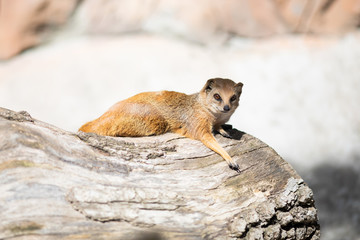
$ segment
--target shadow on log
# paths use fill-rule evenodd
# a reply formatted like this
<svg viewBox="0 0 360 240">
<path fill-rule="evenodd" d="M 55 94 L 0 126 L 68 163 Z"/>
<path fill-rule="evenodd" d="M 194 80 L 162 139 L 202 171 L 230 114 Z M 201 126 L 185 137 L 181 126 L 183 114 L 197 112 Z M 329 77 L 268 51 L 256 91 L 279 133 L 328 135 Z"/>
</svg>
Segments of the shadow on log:
<svg viewBox="0 0 360 240">
<path fill-rule="evenodd" d="M 113 138 L 84 133 L 71 133 L 34 119 L 26 112 L 15 112 L 0 107 L 0 220 L 0 239 L 207 239 L 319 239 L 320 231 L 312 192 L 290 165 L 286 162 L 270 147 L 252 136 L 233 129 L 231 133 L 237 135 L 239 140 L 227 139 L 217 135 L 217 139 L 241 167 L 241 173 L 230 170 L 223 159 L 197 141 L 170 134 L 152 137 L 132 138 Z"/>
</svg>

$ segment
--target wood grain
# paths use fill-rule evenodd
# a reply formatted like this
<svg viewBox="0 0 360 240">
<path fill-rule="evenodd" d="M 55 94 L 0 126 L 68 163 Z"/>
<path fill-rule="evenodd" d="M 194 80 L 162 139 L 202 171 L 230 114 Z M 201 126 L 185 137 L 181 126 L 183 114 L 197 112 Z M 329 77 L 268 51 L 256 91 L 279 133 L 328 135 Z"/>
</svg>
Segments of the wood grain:
<svg viewBox="0 0 360 240">
<path fill-rule="evenodd" d="M 71 133 L 34 119 L 26 112 L 17 112 L 0 108 L 0 239 L 314 239 L 319 239 L 320 231 L 312 191 L 290 165 L 286 162 L 270 147 L 253 136 L 234 129 L 229 130 L 234 139 L 229 139 L 216 135 L 219 142 L 240 166 L 240 173 L 231 170 L 223 159 L 197 141 L 181 137 L 175 134 L 165 134 L 160 136 L 136 138 L 122 138 L 106 137 L 84 133 Z"/>
</svg>

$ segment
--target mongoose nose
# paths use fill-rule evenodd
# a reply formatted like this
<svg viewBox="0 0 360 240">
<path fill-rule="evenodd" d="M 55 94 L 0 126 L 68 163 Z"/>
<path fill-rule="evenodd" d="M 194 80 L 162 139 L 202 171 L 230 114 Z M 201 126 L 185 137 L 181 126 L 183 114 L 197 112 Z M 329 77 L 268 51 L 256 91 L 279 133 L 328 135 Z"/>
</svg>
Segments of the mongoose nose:
<svg viewBox="0 0 360 240">
<path fill-rule="evenodd" d="M 225 110 L 223 111 L 229 111 L 230 109 L 229 105 L 225 105 L 223 109 Z"/>
</svg>

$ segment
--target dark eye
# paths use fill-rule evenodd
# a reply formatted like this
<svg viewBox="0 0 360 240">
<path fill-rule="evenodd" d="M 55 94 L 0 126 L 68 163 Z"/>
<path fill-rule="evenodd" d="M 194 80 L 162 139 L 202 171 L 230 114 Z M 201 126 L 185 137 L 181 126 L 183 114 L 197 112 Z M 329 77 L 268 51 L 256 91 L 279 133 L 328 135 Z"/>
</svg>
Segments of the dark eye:
<svg viewBox="0 0 360 240">
<path fill-rule="evenodd" d="M 236 95 L 233 95 L 230 99 L 231 103 L 232 102 L 236 100 Z"/>
<path fill-rule="evenodd" d="M 221 99 L 220 95 L 218 94 L 214 94 L 214 98 L 215 100 L 220 101 Z"/>
</svg>

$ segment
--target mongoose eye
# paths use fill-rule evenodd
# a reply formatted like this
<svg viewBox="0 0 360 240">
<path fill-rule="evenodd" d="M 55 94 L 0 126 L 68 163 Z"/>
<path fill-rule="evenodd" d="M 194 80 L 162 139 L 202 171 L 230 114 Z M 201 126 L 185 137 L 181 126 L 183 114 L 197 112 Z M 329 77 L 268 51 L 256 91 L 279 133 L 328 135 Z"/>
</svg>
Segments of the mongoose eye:
<svg viewBox="0 0 360 240">
<path fill-rule="evenodd" d="M 220 101 L 221 99 L 220 95 L 218 94 L 214 94 L 214 98 L 215 100 Z"/>
<path fill-rule="evenodd" d="M 236 95 L 233 95 L 230 99 L 231 103 L 232 102 L 236 100 Z"/>
</svg>

